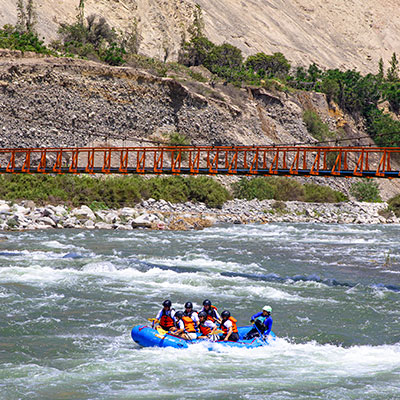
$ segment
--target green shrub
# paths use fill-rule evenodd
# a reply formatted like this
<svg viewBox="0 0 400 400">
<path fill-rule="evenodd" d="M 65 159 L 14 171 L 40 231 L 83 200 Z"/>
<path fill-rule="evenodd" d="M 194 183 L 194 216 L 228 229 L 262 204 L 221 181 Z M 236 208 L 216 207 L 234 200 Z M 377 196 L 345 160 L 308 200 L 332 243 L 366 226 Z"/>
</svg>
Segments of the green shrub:
<svg viewBox="0 0 400 400">
<path fill-rule="evenodd" d="M 147 181 L 147 184 L 150 196 L 157 200 L 162 199 L 172 202 L 186 202 L 189 198 L 189 190 L 185 178 L 178 176 L 176 177 L 158 178 L 152 178 Z"/>
<path fill-rule="evenodd" d="M 243 58 L 242 53 L 240 49 L 228 43 L 225 43 L 219 46 L 213 46 L 207 55 L 204 61 L 204 66 L 214 73 L 217 73 L 222 70 L 239 70 L 242 64 Z"/>
<path fill-rule="evenodd" d="M 173 132 L 169 134 L 168 142 L 167 144 L 171 146 L 185 146 L 190 145 L 190 139 L 188 138 L 184 135 L 176 132 Z"/>
<path fill-rule="evenodd" d="M 251 200 L 256 198 L 260 200 L 269 199 L 273 199 L 275 196 L 275 192 L 276 188 L 275 185 L 271 184 L 271 178 L 255 177 L 257 178 L 249 179 L 243 178 L 239 181 L 233 184 L 233 192 L 235 197 L 243 199 Z"/>
<path fill-rule="evenodd" d="M 117 66 L 121 65 L 125 63 L 124 57 L 126 53 L 126 51 L 115 43 L 112 43 L 105 49 L 100 52 L 100 59 L 108 64 L 113 66 Z"/>
<path fill-rule="evenodd" d="M 329 187 L 315 184 L 304 184 L 305 194 L 305 202 L 329 203 L 333 203 L 345 201 L 348 201 L 348 199 L 342 192 L 336 191 Z"/>
<path fill-rule="evenodd" d="M 223 186 L 213 179 L 209 177 L 201 176 L 203 177 L 192 178 L 188 178 L 189 194 L 189 198 L 195 201 L 204 202 L 207 206 L 217 208 L 221 208 L 224 203 L 230 198 L 230 194 Z"/>
<path fill-rule="evenodd" d="M 311 136 L 320 141 L 321 141 L 333 135 L 329 132 L 329 127 L 324 123 L 322 121 L 318 114 L 314 111 L 310 110 L 306 110 L 303 114 L 303 120 L 306 125 L 307 130 Z"/>
<path fill-rule="evenodd" d="M 290 70 L 291 66 L 289 62 L 282 53 L 278 52 L 272 55 L 268 55 L 262 52 L 248 57 L 245 63 L 246 68 L 251 70 L 258 74 L 261 77 L 267 76 L 270 77 L 286 77 Z"/>
<path fill-rule="evenodd" d="M 76 54 L 82 57 L 91 57 L 105 62 L 110 65 L 116 66 L 125 63 L 125 59 L 126 51 L 124 46 L 129 44 L 125 37 L 121 37 L 111 28 L 103 17 L 98 18 L 94 15 L 90 15 L 84 20 L 82 16 L 73 24 L 61 24 L 58 32 L 61 38 L 60 42 L 54 42 L 53 46 L 59 51 L 67 53 Z"/>
<path fill-rule="evenodd" d="M 5 25 L 0 31 L 0 48 L 5 48 L 13 50 L 28 51 L 44 54 L 52 54 L 52 51 L 45 46 L 43 41 L 39 39 L 35 33 L 31 32 L 22 32 L 18 31 L 16 27 L 9 25 Z"/>
<path fill-rule="evenodd" d="M 272 209 L 277 211 L 281 213 L 283 213 L 286 209 L 287 208 L 285 203 L 282 201 L 275 201 L 271 206 Z"/>
<path fill-rule="evenodd" d="M 187 178 L 173 176 L 164 178 L 156 177 L 145 179 L 138 176 L 110 177 L 99 179 L 88 176 L 60 175 L 53 176 L 47 175 L 1 175 L 0 180 L 0 198 L 11 201 L 24 200 L 33 200 L 38 204 L 44 204 L 48 202 L 68 204 L 72 206 L 87 205 L 94 210 L 132 206 L 142 199 L 149 198 L 162 199 L 173 202 L 200 201 L 211 207 L 221 207 L 230 197 L 229 193 L 221 184 L 209 177 Z"/>
<path fill-rule="evenodd" d="M 393 120 L 391 116 L 378 109 L 374 109 L 369 112 L 366 117 L 367 124 L 368 128 L 368 132 L 377 144 L 379 146 L 387 147 L 394 146 L 400 146 L 400 121 Z"/>
<path fill-rule="evenodd" d="M 357 201 L 374 202 L 382 202 L 379 191 L 379 187 L 377 183 L 366 179 L 362 181 L 354 183 L 350 189 L 350 193 L 355 197 Z"/>
<path fill-rule="evenodd" d="M 389 199 L 388 204 L 389 205 L 388 208 L 390 211 L 394 212 L 395 216 L 400 218 L 400 194 L 399 194 Z"/>
<path fill-rule="evenodd" d="M 302 184 L 293 179 L 282 177 L 278 178 L 274 178 L 274 182 L 276 186 L 274 199 L 278 200 L 287 201 L 304 201 L 304 188 Z"/>
<path fill-rule="evenodd" d="M 284 177 L 268 177 L 264 178 L 258 177 L 251 179 L 243 178 L 238 182 L 233 185 L 233 190 L 235 197 L 248 199 L 249 200 L 256 198 L 260 200 L 269 199 L 275 199 L 279 205 L 279 201 L 295 201 L 318 202 L 337 202 L 346 201 L 349 199 L 342 193 L 334 190 L 328 187 L 314 184 L 307 184 L 303 185 L 293 179 Z"/>
</svg>

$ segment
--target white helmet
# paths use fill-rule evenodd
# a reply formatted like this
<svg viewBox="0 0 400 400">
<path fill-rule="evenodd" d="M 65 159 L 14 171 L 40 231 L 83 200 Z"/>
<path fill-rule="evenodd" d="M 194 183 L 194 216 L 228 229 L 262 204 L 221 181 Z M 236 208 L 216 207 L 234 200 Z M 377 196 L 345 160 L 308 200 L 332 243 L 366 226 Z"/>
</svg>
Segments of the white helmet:
<svg viewBox="0 0 400 400">
<path fill-rule="evenodd" d="M 266 312 L 270 313 L 272 312 L 272 308 L 269 306 L 264 306 L 262 310 L 264 311 L 268 311 Z"/>
</svg>

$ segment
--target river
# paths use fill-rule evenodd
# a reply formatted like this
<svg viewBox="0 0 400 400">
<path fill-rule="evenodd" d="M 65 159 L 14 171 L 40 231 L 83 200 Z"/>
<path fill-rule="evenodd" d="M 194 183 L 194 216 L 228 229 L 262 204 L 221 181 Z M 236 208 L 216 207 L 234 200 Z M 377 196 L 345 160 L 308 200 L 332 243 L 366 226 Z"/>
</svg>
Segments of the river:
<svg viewBox="0 0 400 400">
<path fill-rule="evenodd" d="M 249 399 L 400 399 L 400 225 L 371 225 L 277 224 L 262 225 L 220 225 L 200 231 L 182 232 L 148 231 L 103 231 L 55 230 L 1 233 L 0 241 L 0 399 Z M 152 348 L 141 348 L 130 339 L 130 328 L 155 316 L 165 298 L 171 299 L 176 309 L 181 309 L 185 301 L 192 301 L 197 310 L 205 298 L 210 298 L 220 311 L 228 308 L 241 325 L 248 324 L 250 316 L 267 304 L 273 307 L 273 330 L 279 338 L 270 346 L 256 349 L 220 349 L 213 352 L 198 344 L 184 350 Z"/>
</svg>

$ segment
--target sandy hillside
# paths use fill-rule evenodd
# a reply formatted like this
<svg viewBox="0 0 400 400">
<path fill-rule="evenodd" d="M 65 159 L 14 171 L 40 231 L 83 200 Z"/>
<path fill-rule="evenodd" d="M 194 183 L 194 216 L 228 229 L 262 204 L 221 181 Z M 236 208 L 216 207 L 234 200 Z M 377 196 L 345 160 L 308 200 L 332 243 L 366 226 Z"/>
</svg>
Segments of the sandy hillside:
<svg viewBox="0 0 400 400">
<path fill-rule="evenodd" d="M 400 0 L 377 1 L 373 0 L 250 0 L 243 1 L 235 0 L 195 0 L 202 7 L 206 25 L 205 30 L 210 39 L 218 43 L 226 41 L 240 47 L 246 55 L 260 51 L 269 52 L 281 51 L 294 63 L 308 64 L 313 61 L 325 67 L 356 68 L 364 72 L 376 72 L 379 57 L 389 60 L 393 52 L 400 53 Z M 195 2 L 191 0 L 86 0 L 85 7 L 86 14 L 96 13 L 105 16 L 112 26 L 125 31 L 135 16 L 139 21 L 139 27 L 142 37 L 140 52 L 147 55 L 163 58 L 167 49 L 169 59 L 176 58 L 182 33 L 191 21 L 192 11 Z M 50 39 L 55 39 L 59 22 L 74 22 L 78 0 L 36 0 L 38 19 L 38 32 Z M 16 0 L 1 0 L 0 13 L 0 24 L 16 22 Z"/>
</svg>

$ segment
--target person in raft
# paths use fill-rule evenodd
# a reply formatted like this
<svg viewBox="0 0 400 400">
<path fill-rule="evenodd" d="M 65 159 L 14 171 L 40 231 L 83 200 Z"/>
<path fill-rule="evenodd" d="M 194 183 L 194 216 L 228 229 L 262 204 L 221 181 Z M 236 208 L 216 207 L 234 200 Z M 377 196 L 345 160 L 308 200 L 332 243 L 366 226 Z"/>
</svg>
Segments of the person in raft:
<svg viewBox="0 0 400 400">
<path fill-rule="evenodd" d="M 219 323 L 221 322 L 221 318 L 218 312 L 216 307 L 212 305 L 211 301 L 207 299 L 203 301 L 203 307 L 201 311 L 201 312 L 205 312 L 207 315 L 207 319 L 208 319 L 215 323 L 215 322 Z"/>
<path fill-rule="evenodd" d="M 174 321 L 175 310 L 170 308 L 173 306 L 170 300 L 166 300 L 162 303 L 163 307 L 158 313 L 155 320 L 154 319 L 154 324 L 159 323 L 160 327 L 166 331 L 169 331 L 175 327 L 175 319 Z"/>
<path fill-rule="evenodd" d="M 198 326 L 200 322 L 199 319 L 197 311 L 193 310 L 193 306 L 192 302 L 187 302 L 186 301 L 185 306 L 184 316 L 190 317 L 194 322 L 196 331 L 198 331 Z"/>
<path fill-rule="evenodd" d="M 222 338 L 221 339 L 221 340 L 226 341 L 235 341 L 235 342 L 239 340 L 239 336 L 237 326 L 236 324 L 237 320 L 231 316 L 230 312 L 226 310 L 224 310 L 221 314 L 221 318 L 222 318 L 220 327 L 224 333 Z"/>
<path fill-rule="evenodd" d="M 177 311 L 175 314 L 175 319 L 176 329 L 173 334 L 183 337 L 182 338 L 191 340 L 197 338 L 196 328 L 195 327 L 195 323 L 191 317 L 187 316 L 186 317 L 182 311 Z"/>
<path fill-rule="evenodd" d="M 250 339 L 254 337 L 259 337 L 260 333 L 267 337 L 270 334 L 273 322 L 271 315 L 273 309 L 269 306 L 264 306 L 262 310 L 251 317 L 250 322 L 254 323 L 254 327 L 245 335 L 244 339 Z"/>
<path fill-rule="evenodd" d="M 200 336 L 198 336 L 198 339 L 208 339 L 213 341 L 217 341 L 218 337 L 216 333 L 215 333 L 217 329 L 217 325 L 212 321 L 208 318 L 207 313 L 203 311 L 202 311 L 198 313 L 199 319 L 199 323 L 198 327 L 200 332 Z"/>
</svg>

